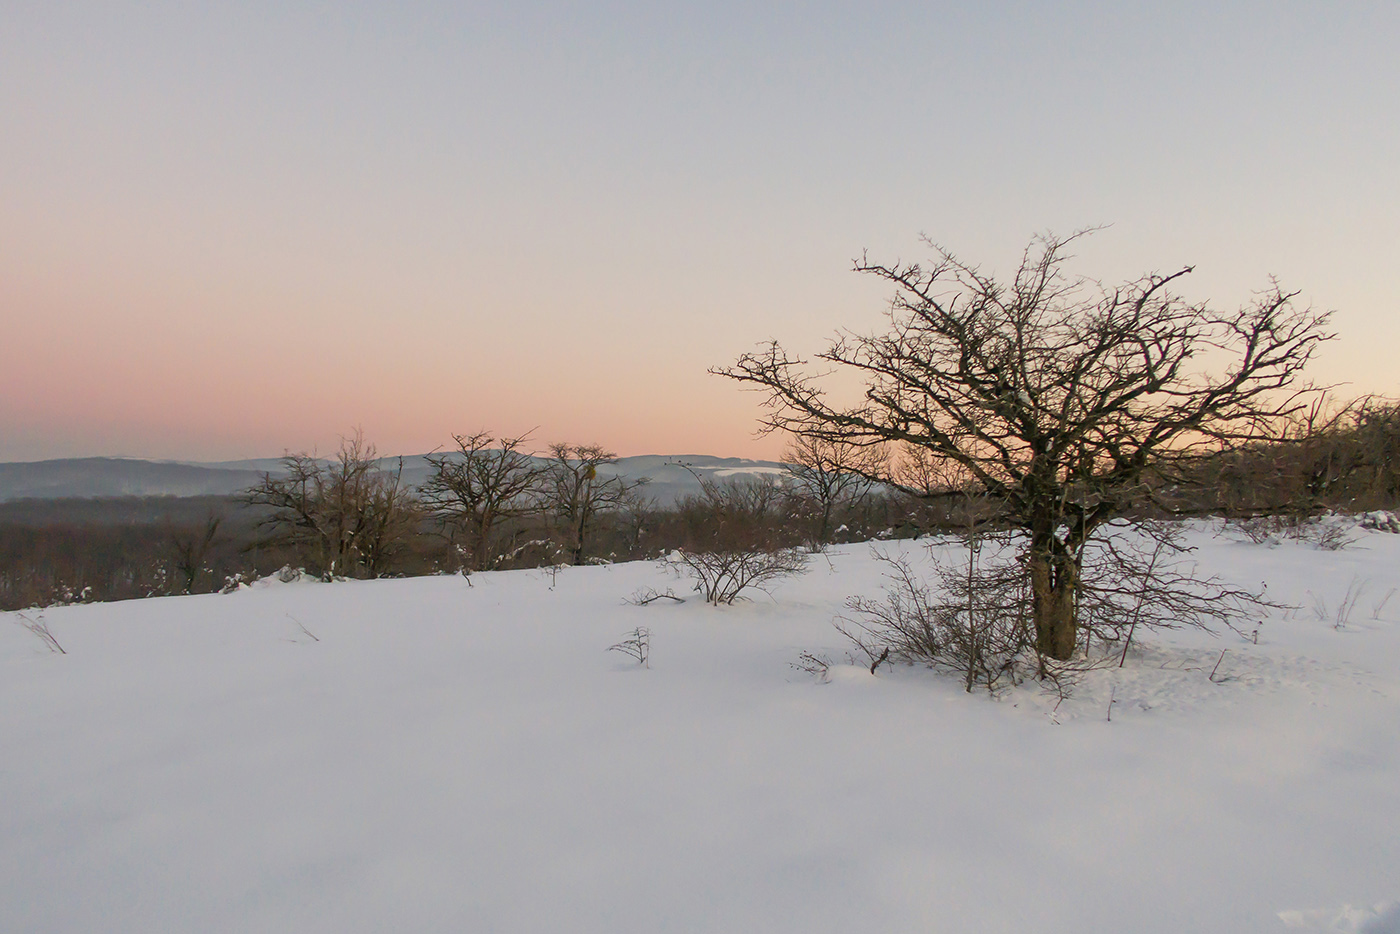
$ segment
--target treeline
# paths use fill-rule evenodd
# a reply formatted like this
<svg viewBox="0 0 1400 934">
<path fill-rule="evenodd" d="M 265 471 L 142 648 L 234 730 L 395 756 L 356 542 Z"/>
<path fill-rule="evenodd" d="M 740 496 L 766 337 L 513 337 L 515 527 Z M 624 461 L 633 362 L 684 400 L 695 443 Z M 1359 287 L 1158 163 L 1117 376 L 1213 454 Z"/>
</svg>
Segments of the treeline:
<svg viewBox="0 0 1400 934">
<path fill-rule="evenodd" d="M 434 457 L 428 482 L 411 489 L 360 435 L 350 437 L 329 462 L 304 453 L 284 457 L 283 469 L 237 497 L 144 497 L 0 502 L 0 609 L 221 591 L 289 567 L 326 579 L 423 575 L 655 558 L 676 550 L 774 549 L 871 537 L 889 528 L 912 529 L 912 503 L 894 495 L 875 495 L 868 481 L 845 477 L 834 483 L 798 466 L 785 478 L 742 476 L 719 482 L 697 476 L 700 492 L 664 506 L 648 495 L 647 482 L 600 474 L 617 456 L 597 445 L 553 444 L 540 454 L 527 450 L 525 440 L 481 433 L 455 437 L 455 450 Z"/>
<path fill-rule="evenodd" d="M 1353 513 L 1395 508 L 1400 502 L 1400 402 L 1369 398 L 1329 411 L 1322 402 L 1294 422 L 1286 442 L 1243 444 L 1201 463 L 1195 477 L 1179 492 L 1179 500 L 1234 518 L 1285 513 L 1304 517 L 1328 509 Z"/>
<path fill-rule="evenodd" d="M 431 477 L 419 488 L 405 486 L 399 471 L 383 467 L 373 447 L 357 434 L 328 462 L 298 453 L 240 497 L 160 497 L 0 503 L 0 608 L 220 591 L 291 566 L 323 578 L 405 576 L 655 558 L 678 550 L 693 555 L 730 555 L 963 528 L 995 504 L 940 496 L 923 498 L 876 484 L 872 478 L 899 472 L 887 453 L 807 440 L 793 445 L 784 456 L 789 468 L 784 477 L 744 476 L 721 481 L 697 476 L 701 491 L 664 506 L 648 496 L 646 482 L 600 473 L 617 455 L 597 445 L 553 444 L 541 455 L 528 450 L 526 440 L 481 433 L 455 437 L 455 450 L 431 457 Z M 1353 512 L 1395 508 L 1400 502 L 1400 404 L 1370 399 L 1330 415 L 1313 411 L 1284 443 L 1242 445 L 1200 462 L 1193 471 L 1151 491 L 1140 510 L 1158 515 L 1309 516 L 1328 509 Z"/>
<path fill-rule="evenodd" d="M 199 497 L 130 497 L 93 499 L 21 500 L 0 504 L 0 608 L 7 610 L 35 606 L 216 590 L 229 578 L 248 577 L 278 568 L 277 557 L 261 552 L 256 526 L 261 516 L 232 497 L 203 496 Z"/>
</svg>

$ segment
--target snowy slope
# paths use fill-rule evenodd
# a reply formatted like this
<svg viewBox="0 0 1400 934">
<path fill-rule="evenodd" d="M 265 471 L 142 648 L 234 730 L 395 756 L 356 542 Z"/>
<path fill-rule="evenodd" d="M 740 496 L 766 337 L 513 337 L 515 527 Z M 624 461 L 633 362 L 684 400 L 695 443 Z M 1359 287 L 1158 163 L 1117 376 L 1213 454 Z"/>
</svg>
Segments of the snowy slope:
<svg viewBox="0 0 1400 934">
<path fill-rule="evenodd" d="M 1235 636 L 1151 636 L 1127 668 L 1096 672 L 1062 705 L 1030 686 L 991 700 L 922 669 L 835 666 L 828 684 L 791 667 L 804 649 L 844 660 L 846 647 L 830 623 L 851 593 L 878 594 L 883 571 L 866 544 L 814 559 L 810 573 L 740 606 L 624 604 L 639 587 L 686 587 L 653 564 L 460 577 L 332 584 L 266 582 L 241 593 L 49 609 L 42 618 L 69 654 L 51 654 L 7 613 L 0 635 L 0 930 L 33 932 L 684 931 L 1220 932 L 1400 930 L 1400 772 L 1400 594 L 1371 619 L 1371 608 L 1400 583 L 1400 535 L 1367 532 L 1341 553 L 1290 543 L 1272 549 L 1197 532 L 1202 565 L 1242 583 L 1269 581 L 1271 597 L 1304 607 L 1266 620 L 1257 646 Z M 652 628 L 651 669 L 605 649 L 637 625 Z M 1312 609 L 1366 584 L 1348 625 L 1339 630 Z M 928 558 L 918 543 L 880 546 Z"/>
</svg>

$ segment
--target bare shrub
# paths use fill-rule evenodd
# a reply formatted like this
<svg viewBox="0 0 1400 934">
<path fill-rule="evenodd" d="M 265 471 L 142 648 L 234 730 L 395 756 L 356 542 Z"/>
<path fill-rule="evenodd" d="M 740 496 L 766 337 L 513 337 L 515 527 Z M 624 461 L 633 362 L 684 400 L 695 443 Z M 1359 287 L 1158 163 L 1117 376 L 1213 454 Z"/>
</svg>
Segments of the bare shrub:
<svg viewBox="0 0 1400 934">
<path fill-rule="evenodd" d="M 1330 612 L 1325 596 L 1308 591 L 1312 604 L 1313 612 L 1318 621 L 1331 623 L 1334 629 L 1343 630 L 1350 624 L 1351 618 L 1358 602 L 1369 586 L 1369 581 L 1353 576 L 1334 614 Z M 1378 618 L 1380 609 L 1389 598 L 1389 595 L 1376 606 L 1372 618 Z"/>
<path fill-rule="evenodd" d="M 1345 525 L 1335 522 L 1328 522 L 1325 518 L 1303 525 L 1301 538 L 1321 550 L 1336 551 L 1343 549 L 1354 543 L 1354 539 Z"/>
<path fill-rule="evenodd" d="M 986 569 L 977 568 L 974 551 L 969 549 L 969 570 L 947 566 L 936 569 L 932 583 L 918 575 L 907 557 L 879 555 L 889 568 L 890 584 L 881 600 L 854 596 L 847 603 L 853 615 L 842 619 L 836 626 L 877 664 L 883 654 L 958 674 L 969 692 L 980 685 L 991 691 L 1020 680 L 1020 665 L 1033 644 L 1024 583 L 1015 564 L 1001 561 Z"/>
<path fill-rule="evenodd" d="M 31 617 L 23 613 L 17 613 L 17 623 L 37 637 L 48 647 L 51 653 L 62 654 L 67 654 L 65 650 L 53 635 L 42 615 Z"/>
<path fill-rule="evenodd" d="M 791 663 L 791 667 L 797 670 L 813 676 L 821 683 L 828 683 L 830 679 L 830 667 L 832 663 L 830 659 L 823 655 L 817 655 L 811 652 L 803 651 L 796 662 Z"/>
<path fill-rule="evenodd" d="M 1243 634 L 1247 622 L 1259 617 L 1263 610 L 1279 607 L 1265 599 L 1264 593 L 1231 586 L 1215 575 L 1202 575 L 1192 556 L 1194 549 L 1183 543 L 1181 526 L 1175 522 L 1114 523 L 1107 534 L 1089 541 L 1082 561 L 1093 572 L 1082 586 L 1080 599 L 1085 657 L 1091 656 L 1092 642 L 1097 639 L 1109 648 L 1121 642 L 1122 648 L 1117 654 L 1120 666 L 1125 658 L 1137 630 L 1164 630 L 1191 628 L 1213 631 L 1221 627 Z"/>
<path fill-rule="evenodd" d="M 1380 615 L 1385 606 L 1396 593 L 1398 588 L 1392 587 L 1380 600 L 1373 605 L 1371 615 L 1371 619 L 1376 620 L 1380 620 Z"/>
<path fill-rule="evenodd" d="M 1226 524 L 1226 528 L 1253 544 L 1271 546 L 1277 544 L 1282 538 L 1287 537 L 1287 521 L 1284 516 L 1266 515 L 1230 520 Z"/>
<path fill-rule="evenodd" d="M 1310 544 L 1321 550 L 1336 551 L 1346 548 L 1355 541 L 1346 522 L 1339 521 L 1333 516 L 1312 517 L 1290 512 L 1227 520 L 1226 528 L 1253 543 L 1272 547 L 1286 540 L 1290 540 Z"/>
<path fill-rule="evenodd" d="M 677 550 L 667 561 L 684 569 L 694 580 L 707 602 L 715 605 L 732 604 L 746 588 L 764 589 L 764 585 L 803 572 L 806 568 L 807 556 L 793 548 L 770 549 L 757 545 L 745 547 L 717 547 L 706 550 Z"/>
<path fill-rule="evenodd" d="M 701 495 L 686 497 L 677 507 L 685 527 L 685 543 L 664 560 L 668 565 L 688 573 L 709 604 L 731 604 L 747 588 L 763 589 L 769 583 L 805 571 L 807 558 L 796 546 L 801 536 L 783 521 L 780 488 L 769 478 L 732 478 L 720 483 L 692 471 L 701 485 Z"/>
</svg>

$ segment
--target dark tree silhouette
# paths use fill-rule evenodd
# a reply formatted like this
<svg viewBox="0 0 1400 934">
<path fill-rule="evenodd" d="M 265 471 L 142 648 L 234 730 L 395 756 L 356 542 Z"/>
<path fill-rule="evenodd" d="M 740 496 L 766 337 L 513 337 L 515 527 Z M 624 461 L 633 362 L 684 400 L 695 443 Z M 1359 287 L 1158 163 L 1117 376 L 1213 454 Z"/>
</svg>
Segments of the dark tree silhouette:
<svg viewBox="0 0 1400 934">
<path fill-rule="evenodd" d="M 1172 477 L 1190 462 L 1227 446 L 1274 438 L 1286 417 L 1305 407 L 1299 375 L 1325 333 L 1326 315 L 1301 307 L 1275 283 L 1242 310 L 1223 312 L 1185 300 L 1170 290 L 1191 268 L 1110 286 L 1065 274 L 1066 248 L 1082 234 L 1040 237 L 1031 242 L 1012 280 L 1001 282 L 935 245 L 933 265 L 878 265 L 861 259 L 855 270 L 890 282 L 896 289 L 885 334 L 839 336 L 817 359 L 864 380 L 864 397 L 851 405 L 835 403 L 802 361 L 774 342 L 718 371 L 765 394 L 764 429 L 789 431 L 798 438 L 876 447 L 893 444 L 916 450 L 915 461 L 936 461 L 953 480 L 941 491 L 922 487 L 895 469 L 871 477 L 922 496 L 982 492 L 999 505 L 1002 521 L 1024 532 L 1036 649 L 1047 658 L 1066 660 L 1074 652 L 1084 546 L 1095 529 L 1134 504 L 1156 478 Z"/>
</svg>

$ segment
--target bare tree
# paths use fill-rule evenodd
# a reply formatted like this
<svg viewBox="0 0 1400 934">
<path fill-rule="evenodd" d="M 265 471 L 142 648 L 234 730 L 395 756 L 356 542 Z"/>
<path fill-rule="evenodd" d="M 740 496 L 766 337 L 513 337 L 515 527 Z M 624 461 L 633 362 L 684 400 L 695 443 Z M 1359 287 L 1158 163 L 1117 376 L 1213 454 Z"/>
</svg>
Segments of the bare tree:
<svg viewBox="0 0 1400 934">
<path fill-rule="evenodd" d="M 174 567 L 180 578 L 180 593 L 194 593 L 201 577 L 212 575 L 212 571 L 207 566 L 209 554 L 215 543 L 223 517 L 210 510 L 202 528 L 177 528 L 172 525 L 167 532 L 169 547 L 173 557 Z"/>
<path fill-rule="evenodd" d="M 647 480 L 627 482 L 620 476 L 600 476 L 597 468 L 616 463 L 618 455 L 597 445 L 573 445 L 566 443 L 550 444 L 550 459 L 545 477 L 545 496 L 547 507 L 563 525 L 572 565 L 583 564 L 588 538 L 600 513 L 618 509 L 627 503 L 629 494 Z"/>
<path fill-rule="evenodd" d="M 502 522 L 538 511 L 537 498 L 543 488 L 544 468 L 524 447 L 527 437 L 497 438 L 486 431 L 470 435 L 453 435 L 458 450 L 449 453 L 428 455 L 433 472 L 420 491 L 420 497 L 429 514 L 455 537 L 460 534 L 466 567 L 471 570 L 481 570 L 491 566 L 493 555 L 493 534 Z"/>
<path fill-rule="evenodd" d="M 870 478 L 884 472 L 884 452 L 878 448 L 863 447 L 826 438 L 796 436 L 783 455 L 789 481 L 789 491 L 798 502 L 798 506 L 810 512 L 813 520 L 812 544 L 819 547 L 830 542 L 833 513 L 841 506 L 858 502 L 869 490 L 872 482 Z"/>
<path fill-rule="evenodd" d="M 644 495 L 642 488 L 634 487 L 625 495 L 619 511 L 617 524 L 626 554 L 631 557 L 638 557 L 644 539 L 652 529 L 658 508 L 655 498 Z"/>
<path fill-rule="evenodd" d="M 935 245 L 932 266 L 856 263 L 856 271 L 875 276 L 895 286 L 887 333 L 840 336 L 817 358 L 864 379 L 865 398 L 851 405 L 833 402 L 804 362 L 773 342 L 718 371 L 766 394 L 765 430 L 786 430 L 800 437 L 874 447 L 892 443 L 919 449 L 957 471 L 952 496 L 967 490 L 985 491 L 1000 507 L 1002 521 L 1024 533 L 1036 650 L 1051 659 L 1066 660 L 1076 648 L 1083 550 L 1094 530 L 1138 501 L 1154 480 L 1178 476 L 1184 465 L 1225 447 L 1278 436 L 1280 419 L 1306 408 L 1298 378 L 1317 345 L 1327 339 L 1326 315 L 1295 305 L 1295 296 L 1272 283 L 1253 303 L 1235 312 L 1219 312 L 1170 292 L 1191 267 L 1166 275 L 1153 274 L 1113 287 L 1065 274 L 1066 250 L 1079 235 L 1033 239 L 1011 281 L 1001 282 Z M 928 496 L 893 470 L 871 478 Z"/>
<path fill-rule="evenodd" d="M 323 576 L 376 577 L 385 573 L 414 530 L 420 515 L 415 497 L 401 482 L 402 463 L 393 471 L 380 469 L 374 446 L 365 441 L 359 430 L 343 441 L 335 459 L 326 462 L 309 453 L 289 454 L 282 459 L 283 476 L 265 474 L 261 482 L 244 493 L 247 504 L 271 507 L 271 513 L 260 524 L 271 533 L 259 544 L 287 545 L 315 572 Z"/>
</svg>

